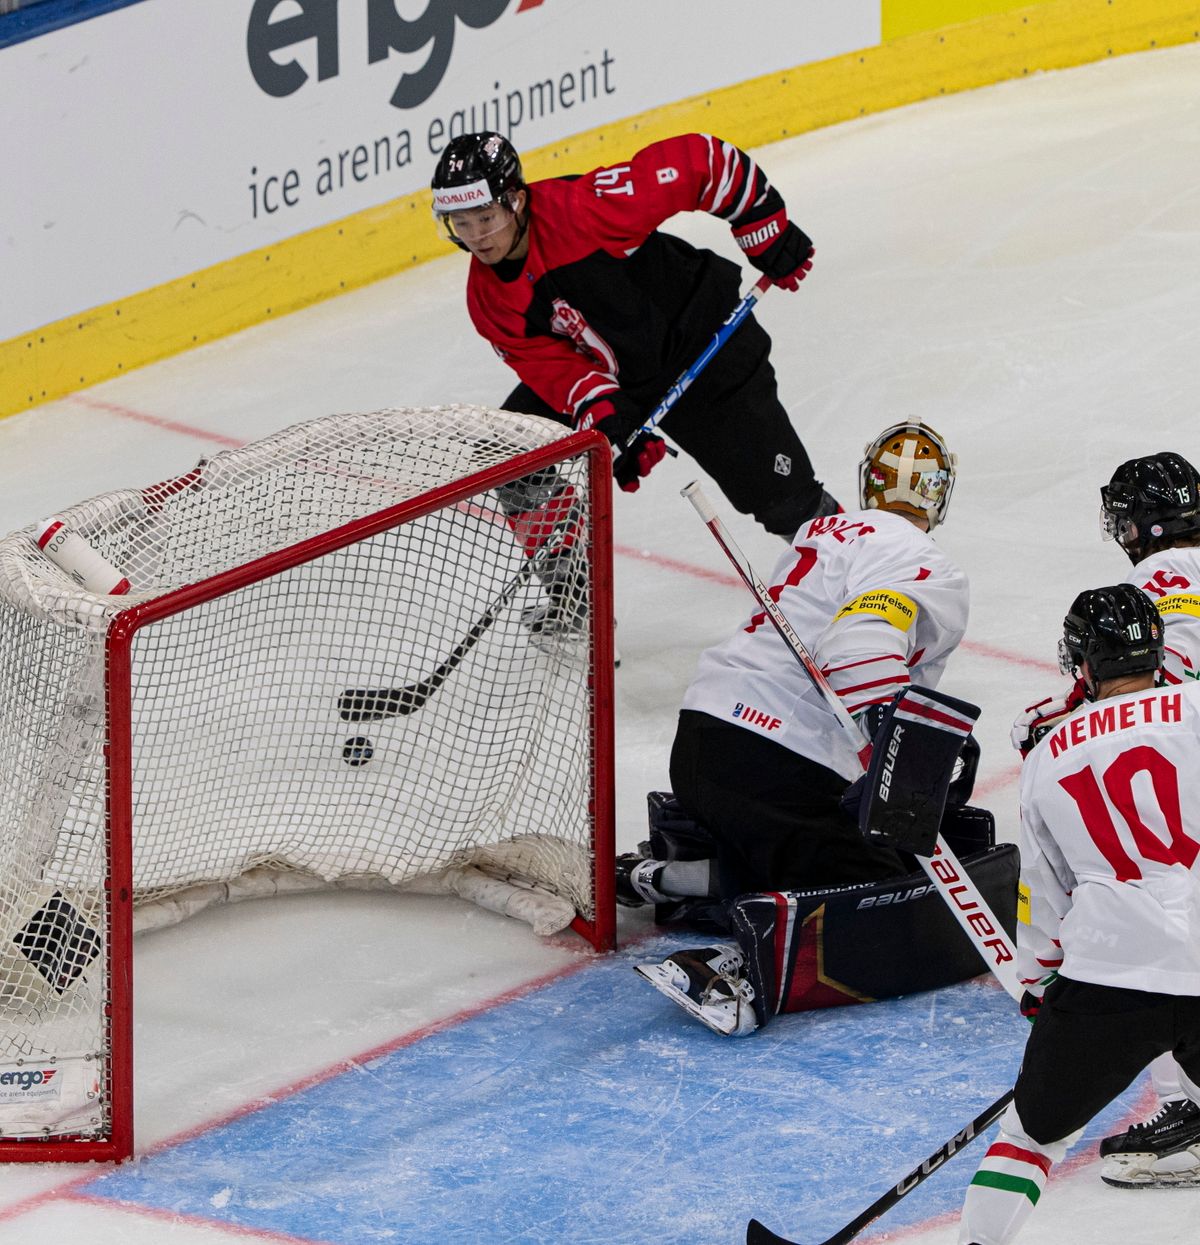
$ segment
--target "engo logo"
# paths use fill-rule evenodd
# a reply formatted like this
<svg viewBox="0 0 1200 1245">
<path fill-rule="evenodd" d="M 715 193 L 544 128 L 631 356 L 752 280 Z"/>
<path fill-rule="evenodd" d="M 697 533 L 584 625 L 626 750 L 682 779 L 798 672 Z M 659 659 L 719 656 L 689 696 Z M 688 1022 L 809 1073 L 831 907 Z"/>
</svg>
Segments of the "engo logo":
<svg viewBox="0 0 1200 1245">
<path fill-rule="evenodd" d="M 423 67 L 402 74 L 389 100 L 394 107 L 407 109 L 419 106 L 431 97 L 444 77 L 452 52 L 457 22 L 473 29 L 483 29 L 497 21 L 514 0 L 429 0 L 421 16 L 407 19 L 396 12 L 396 0 L 366 0 L 368 64 L 386 60 L 392 51 L 410 55 L 428 50 Z M 316 74 L 319 82 L 338 76 L 340 67 L 338 0 L 254 0 L 247 29 L 247 60 L 256 84 L 268 95 L 282 98 L 302 88 L 310 74 L 294 57 L 275 56 L 310 40 L 316 41 Z M 515 0 L 515 13 L 540 7 L 546 0 Z"/>
</svg>

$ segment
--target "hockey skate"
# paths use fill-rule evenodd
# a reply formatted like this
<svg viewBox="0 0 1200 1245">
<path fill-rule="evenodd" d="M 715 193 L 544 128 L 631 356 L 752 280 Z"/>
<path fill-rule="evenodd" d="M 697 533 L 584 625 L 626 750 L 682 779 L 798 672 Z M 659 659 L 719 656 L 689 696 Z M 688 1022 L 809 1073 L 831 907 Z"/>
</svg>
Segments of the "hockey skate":
<svg viewBox="0 0 1200 1245">
<path fill-rule="evenodd" d="M 1106 1161 L 1100 1176 L 1105 1184 L 1120 1188 L 1200 1187 L 1200 1108 L 1188 1099 L 1177 1099 L 1166 1102 L 1150 1120 L 1131 1126 L 1126 1132 L 1105 1138 L 1100 1144 L 1100 1155 Z"/>
<path fill-rule="evenodd" d="M 740 975 L 745 959 L 736 945 L 723 945 L 676 952 L 660 963 L 635 965 L 635 971 L 657 989 L 710 1029 L 723 1036 L 746 1036 L 758 1027 L 753 1008 L 754 991 L 748 980 Z"/>
<path fill-rule="evenodd" d="M 666 862 L 649 858 L 639 852 L 618 855 L 615 864 L 615 886 L 617 903 L 627 907 L 638 907 L 654 904 L 671 902 L 674 897 L 662 893 L 656 885 Z"/>
<path fill-rule="evenodd" d="M 551 655 L 569 655 L 574 648 L 582 649 L 586 641 L 588 610 L 586 569 L 570 550 L 552 556 L 539 576 L 545 593 L 540 601 L 523 609 L 521 613 L 521 623 L 528 633 L 534 647 Z"/>
</svg>

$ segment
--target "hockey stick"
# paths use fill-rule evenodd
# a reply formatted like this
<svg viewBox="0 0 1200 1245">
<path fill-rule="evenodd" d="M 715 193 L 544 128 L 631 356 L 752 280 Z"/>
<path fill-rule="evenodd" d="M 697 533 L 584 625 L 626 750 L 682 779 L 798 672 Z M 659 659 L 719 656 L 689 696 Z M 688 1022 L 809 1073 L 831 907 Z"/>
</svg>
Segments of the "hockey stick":
<svg viewBox="0 0 1200 1245">
<path fill-rule="evenodd" d="M 400 688 L 374 689 L 348 689 L 339 696 L 339 708 L 342 719 L 349 722 L 378 720 L 390 716 L 403 716 L 419 710 L 438 689 L 479 639 L 491 626 L 516 593 L 528 580 L 532 571 L 529 562 L 502 591 L 498 598 L 470 629 L 446 659 L 427 678 Z M 626 438 L 623 449 L 628 449 L 641 434 L 652 431 L 706 367 L 750 313 L 758 300 L 773 283 L 764 274 L 744 295 L 697 358 L 675 381 L 641 427 Z"/>
<path fill-rule="evenodd" d="M 979 1134 L 992 1125 L 1004 1112 L 1013 1098 L 1013 1090 L 1009 1090 L 975 1118 L 962 1130 L 952 1137 L 847 1225 L 826 1240 L 820 1245 L 845 1245 L 869 1225 L 906 1196 Z M 756 1219 L 751 1219 L 747 1227 L 746 1245 L 799 1245 L 773 1232 Z"/>
<path fill-rule="evenodd" d="M 504 586 L 482 615 L 477 619 L 447 657 L 426 678 L 400 687 L 369 689 L 348 689 L 340 694 L 338 704 L 341 718 L 348 722 L 373 721 L 395 716 L 406 716 L 422 708 L 437 691 L 479 640 L 492 626 L 521 589 L 562 545 L 553 538 L 564 534 L 577 521 L 572 514 L 555 525 L 542 545 L 532 557 L 527 558 L 519 570 Z"/>
<path fill-rule="evenodd" d="M 933 856 L 917 856 L 926 873 L 977 950 L 1005 990 L 1018 1001 L 1023 991 L 1017 978 L 1015 954 L 1001 923 L 939 832 Z M 842 702 L 734 540 L 696 481 L 681 490 L 697 511 L 815 687 L 853 745 L 865 773 L 871 754 L 871 744 Z"/>
<path fill-rule="evenodd" d="M 765 274 L 754 284 L 733 309 L 696 360 L 683 371 L 641 426 L 627 437 L 623 448 L 628 451 L 639 436 L 652 431 L 686 391 L 751 312 L 759 298 L 773 284 Z"/>
</svg>

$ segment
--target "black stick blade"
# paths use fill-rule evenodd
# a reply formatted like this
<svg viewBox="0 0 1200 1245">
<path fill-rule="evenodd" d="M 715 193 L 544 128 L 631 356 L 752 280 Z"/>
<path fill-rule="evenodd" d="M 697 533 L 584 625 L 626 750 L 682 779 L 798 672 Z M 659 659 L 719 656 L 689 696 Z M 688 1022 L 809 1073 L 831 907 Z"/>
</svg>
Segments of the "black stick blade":
<svg viewBox="0 0 1200 1245">
<path fill-rule="evenodd" d="M 388 689 L 348 689 L 340 695 L 338 703 L 341 719 L 348 722 L 374 721 L 393 716 L 405 716 L 422 707 L 428 698 L 431 690 L 427 682 Z"/>
<path fill-rule="evenodd" d="M 747 1226 L 746 1239 L 746 1245 L 797 1245 L 789 1239 L 776 1234 L 756 1219 L 751 1219 Z"/>
</svg>

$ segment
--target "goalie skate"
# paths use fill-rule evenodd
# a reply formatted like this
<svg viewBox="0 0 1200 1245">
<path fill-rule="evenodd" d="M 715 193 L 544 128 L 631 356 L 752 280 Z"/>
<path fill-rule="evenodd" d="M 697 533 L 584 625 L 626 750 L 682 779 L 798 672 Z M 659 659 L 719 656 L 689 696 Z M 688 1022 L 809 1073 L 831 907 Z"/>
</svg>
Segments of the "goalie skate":
<svg viewBox="0 0 1200 1245">
<path fill-rule="evenodd" d="M 656 885 L 666 862 L 650 858 L 641 852 L 620 854 L 616 857 L 615 868 L 616 900 L 621 906 L 634 907 L 670 902 L 672 897 L 661 892 Z M 649 849 L 649 843 L 640 846 Z"/>
<path fill-rule="evenodd" d="M 635 971 L 657 989 L 710 1029 L 723 1036 L 744 1036 L 758 1028 L 753 1009 L 754 991 L 748 980 L 740 976 L 745 960 L 740 950 L 732 944 L 675 952 L 660 964 L 635 964 Z"/>
<path fill-rule="evenodd" d="M 1101 1142 L 1100 1153 L 1106 1162 L 1100 1177 L 1106 1184 L 1120 1188 L 1200 1187 L 1200 1107 L 1186 1099 L 1168 1101 L 1150 1120 L 1131 1126 L 1126 1132 L 1106 1138 Z"/>
</svg>

